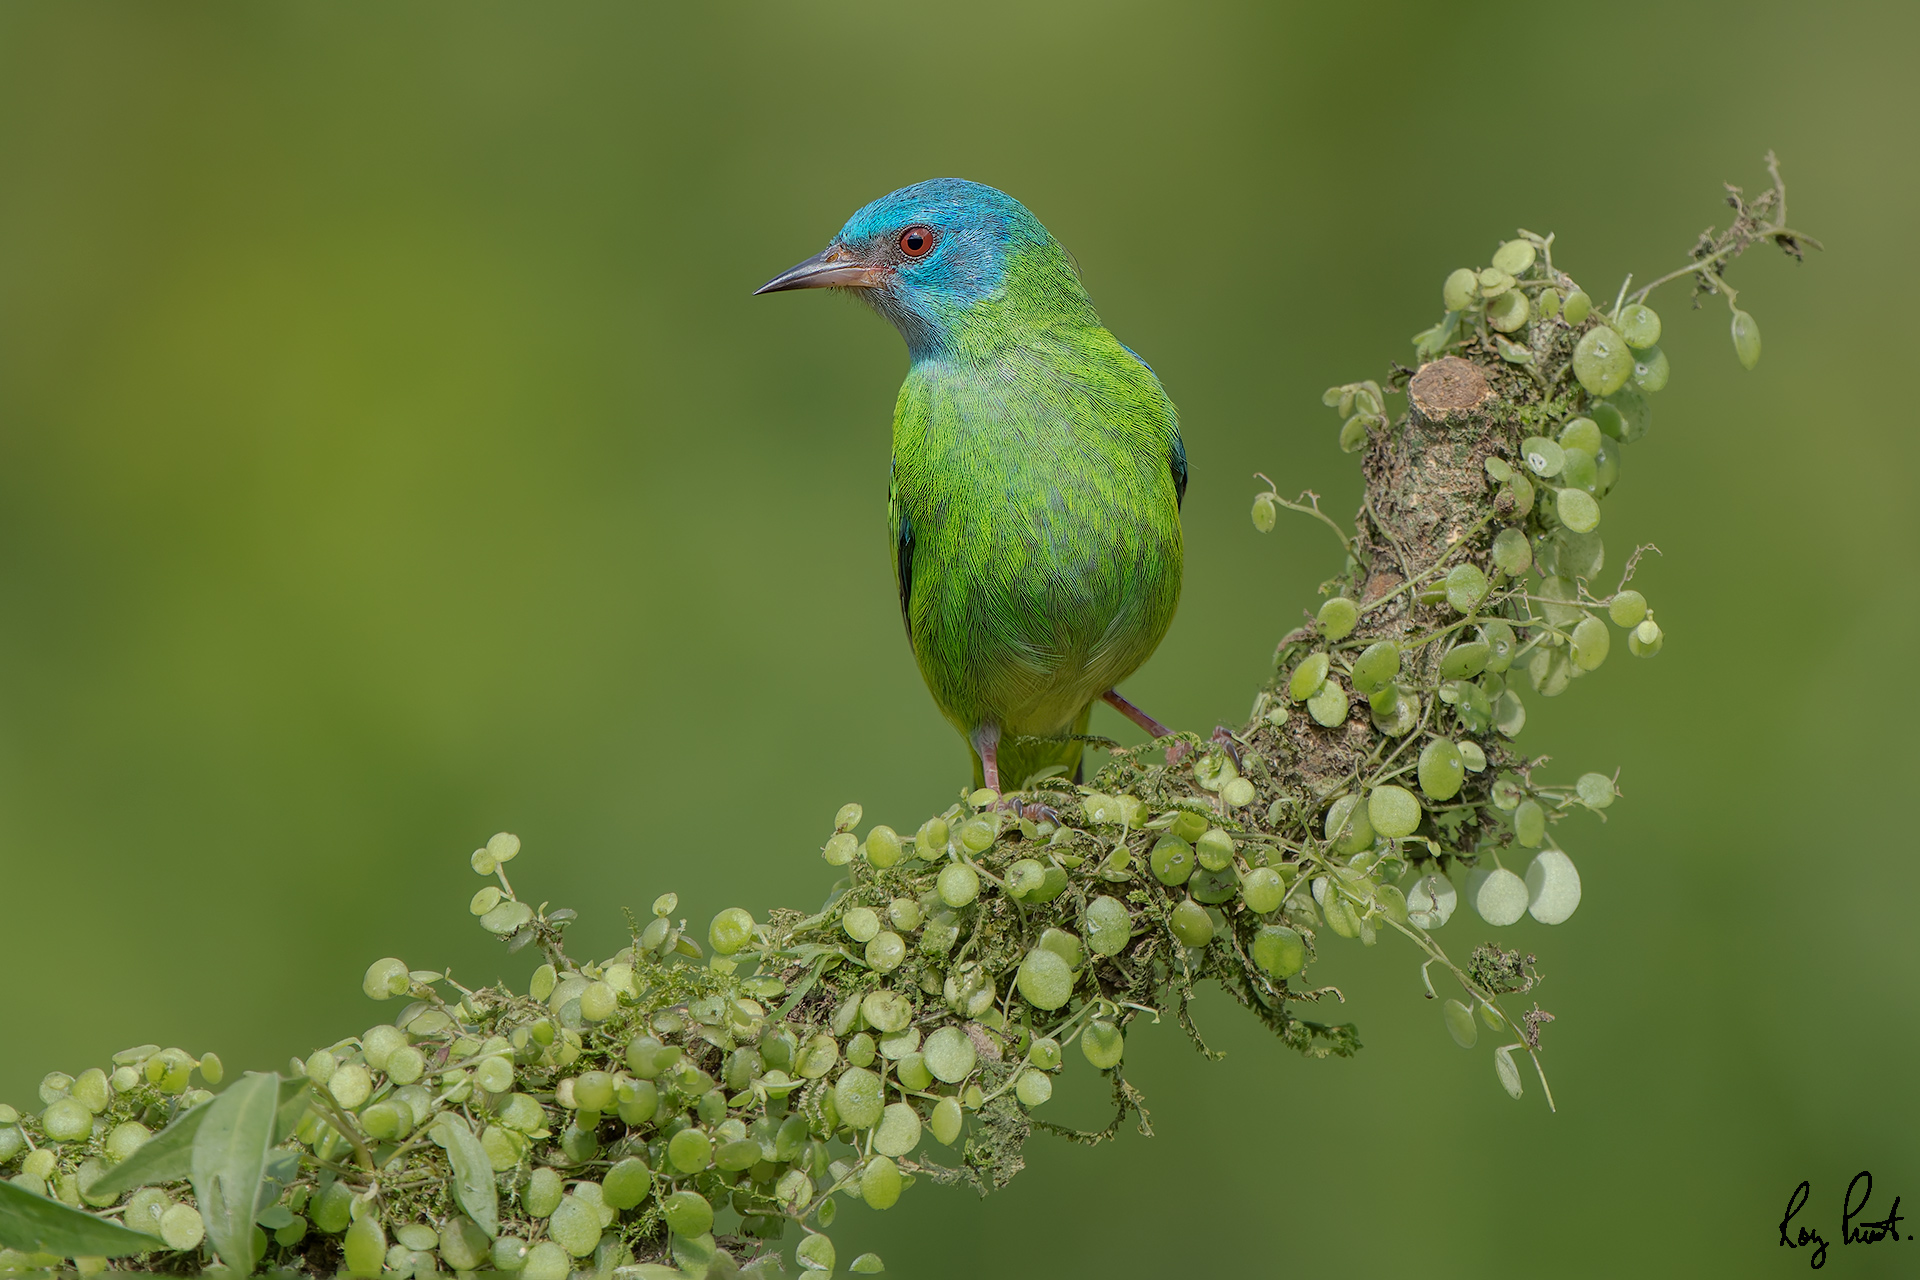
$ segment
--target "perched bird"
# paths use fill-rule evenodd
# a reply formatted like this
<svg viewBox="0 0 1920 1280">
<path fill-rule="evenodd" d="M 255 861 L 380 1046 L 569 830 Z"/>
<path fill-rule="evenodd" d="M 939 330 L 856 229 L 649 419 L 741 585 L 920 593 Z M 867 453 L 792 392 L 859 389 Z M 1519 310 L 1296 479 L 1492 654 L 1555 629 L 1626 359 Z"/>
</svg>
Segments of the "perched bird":
<svg viewBox="0 0 1920 1280">
<path fill-rule="evenodd" d="M 1114 690 L 1148 659 L 1170 626 L 1180 592 L 1183 548 L 1180 514 L 1188 468 L 1174 408 L 1151 368 L 1103 327 L 1066 251 L 1026 207 L 993 187 L 938 178 L 900 189 L 856 211 L 823 252 L 779 274 L 756 293 L 824 287 L 852 290 L 899 329 L 912 361 L 895 406 L 889 512 L 900 607 L 919 668 L 938 706 L 974 751 L 976 785 L 1014 790 L 1039 777 L 1077 774 L 1092 704 L 1103 698 L 1156 737 L 1169 732 Z"/>
</svg>

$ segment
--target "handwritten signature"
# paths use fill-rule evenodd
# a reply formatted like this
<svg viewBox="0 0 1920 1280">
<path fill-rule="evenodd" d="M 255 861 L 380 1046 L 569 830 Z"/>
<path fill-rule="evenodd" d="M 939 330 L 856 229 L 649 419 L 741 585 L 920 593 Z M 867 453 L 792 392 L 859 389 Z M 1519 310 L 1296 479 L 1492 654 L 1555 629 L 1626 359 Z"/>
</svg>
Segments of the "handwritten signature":
<svg viewBox="0 0 1920 1280">
<path fill-rule="evenodd" d="M 1904 1217 L 1899 1213 L 1900 1197 L 1896 1196 L 1886 1217 L 1875 1221 L 1854 1221 L 1864 1215 L 1872 1193 L 1873 1181 L 1870 1171 L 1863 1170 L 1850 1181 L 1843 1202 L 1841 1241 L 1843 1245 L 1880 1243 L 1887 1240 L 1899 1241 L 1903 1238 L 1896 1226 Z M 1802 1180 L 1793 1191 L 1779 1225 L 1779 1244 L 1790 1249 L 1813 1248 L 1809 1262 L 1813 1269 L 1822 1269 L 1827 1259 L 1828 1242 L 1817 1229 L 1806 1226 L 1792 1227 L 1793 1220 L 1811 1198 L 1810 1182 Z M 1914 1233 L 1910 1230 L 1905 1239 L 1914 1239 Z"/>
</svg>

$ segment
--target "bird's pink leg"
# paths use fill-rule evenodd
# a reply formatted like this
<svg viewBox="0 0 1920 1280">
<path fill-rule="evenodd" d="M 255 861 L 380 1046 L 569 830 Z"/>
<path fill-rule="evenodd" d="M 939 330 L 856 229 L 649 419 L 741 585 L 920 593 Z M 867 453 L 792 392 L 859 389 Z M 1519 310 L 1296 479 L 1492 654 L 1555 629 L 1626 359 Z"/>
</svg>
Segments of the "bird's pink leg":
<svg viewBox="0 0 1920 1280">
<path fill-rule="evenodd" d="M 1172 731 L 1149 715 L 1128 701 L 1115 690 L 1111 689 L 1102 695 L 1103 699 L 1131 721 L 1155 738 L 1167 737 Z"/>
<path fill-rule="evenodd" d="M 983 763 L 984 786 L 996 792 L 1000 791 L 997 757 L 997 747 L 1000 735 L 998 725 L 986 724 L 975 731 L 975 746 Z"/>
</svg>

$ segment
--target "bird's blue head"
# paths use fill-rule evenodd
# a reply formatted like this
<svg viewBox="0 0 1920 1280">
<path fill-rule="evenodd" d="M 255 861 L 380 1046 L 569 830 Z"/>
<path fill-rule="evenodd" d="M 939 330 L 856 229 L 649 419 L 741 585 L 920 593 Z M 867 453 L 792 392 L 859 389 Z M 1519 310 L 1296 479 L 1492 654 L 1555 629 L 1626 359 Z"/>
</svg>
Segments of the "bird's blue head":
<svg viewBox="0 0 1920 1280">
<path fill-rule="evenodd" d="M 897 190 L 856 211 L 823 252 L 779 274 L 756 293 L 818 287 L 851 288 L 897 327 L 915 358 L 940 354 L 961 343 L 963 333 L 1003 328 L 1023 313 L 1092 311 L 1069 258 L 1036 217 L 1018 201 L 994 188 L 961 179 L 932 179 Z"/>
</svg>

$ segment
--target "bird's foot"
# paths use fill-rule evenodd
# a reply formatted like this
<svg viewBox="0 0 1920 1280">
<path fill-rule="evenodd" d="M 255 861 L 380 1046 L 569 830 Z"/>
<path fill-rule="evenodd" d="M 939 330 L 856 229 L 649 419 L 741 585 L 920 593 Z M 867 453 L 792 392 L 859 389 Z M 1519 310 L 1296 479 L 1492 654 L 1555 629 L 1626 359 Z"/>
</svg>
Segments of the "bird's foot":
<svg viewBox="0 0 1920 1280">
<path fill-rule="evenodd" d="M 1058 823 L 1059 817 L 1057 810 L 1042 802 L 1022 799 L 1019 793 L 1000 796 L 989 808 L 1007 813 L 1018 819 L 1034 822 L 1044 821 Z"/>
<path fill-rule="evenodd" d="M 1224 726 L 1217 726 L 1208 741 L 1221 748 L 1233 761 L 1236 769 L 1240 768 L 1242 762 L 1237 738 Z M 1168 765 L 1175 765 L 1184 760 L 1193 748 L 1191 743 L 1180 741 L 1168 746 L 1166 755 Z"/>
</svg>

